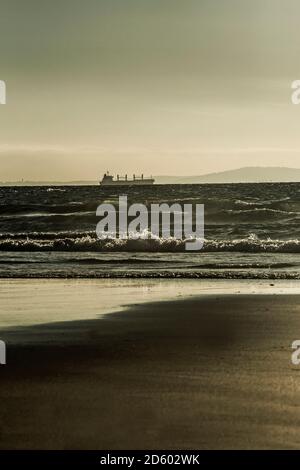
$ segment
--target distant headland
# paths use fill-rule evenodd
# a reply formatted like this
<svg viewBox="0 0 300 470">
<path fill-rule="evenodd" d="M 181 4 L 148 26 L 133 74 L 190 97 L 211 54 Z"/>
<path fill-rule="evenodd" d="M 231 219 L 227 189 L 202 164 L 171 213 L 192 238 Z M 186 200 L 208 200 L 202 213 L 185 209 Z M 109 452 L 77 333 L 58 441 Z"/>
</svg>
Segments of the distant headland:
<svg viewBox="0 0 300 470">
<path fill-rule="evenodd" d="M 274 167 L 244 167 L 236 169 L 202 175 L 190 176 L 168 176 L 170 175 L 155 176 L 155 184 L 198 184 L 205 183 L 209 184 L 244 183 L 275 182 L 300 182 L 300 168 Z M 99 185 L 99 180 L 93 180 L 53 181 L 30 181 L 23 180 L 19 181 L 0 181 L 0 186 L 60 186 L 93 185 Z"/>
</svg>

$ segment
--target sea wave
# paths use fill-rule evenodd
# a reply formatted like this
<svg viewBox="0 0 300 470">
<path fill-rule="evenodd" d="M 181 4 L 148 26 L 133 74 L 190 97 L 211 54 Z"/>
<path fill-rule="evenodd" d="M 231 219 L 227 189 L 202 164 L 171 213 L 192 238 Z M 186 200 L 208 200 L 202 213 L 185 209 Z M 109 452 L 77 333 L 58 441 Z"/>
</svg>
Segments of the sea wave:
<svg viewBox="0 0 300 470">
<path fill-rule="evenodd" d="M 287 202 L 288 201 L 290 201 L 290 197 L 285 197 L 277 199 L 262 200 L 258 198 L 252 198 L 248 200 L 237 199 L 234 202 L 235 205 L 246 206 L 257 206 L 274 205 Z"/>
<path fill-rule="evenodd" d="M 51 219 L 56 218 L 59 220 L 64 217 L 84 217 L 91 216 L 93 219 L 95 216 L 95 212 L 93 211 L 84 211 L 80 212 L 78 211 L 76 212 L 68 212 L 62 213 L 56 212 L 58 213 L 52 212 L 54 213 L 38 212 L 30 212 L 22 214 L 6 215 L 0 215 L 0 221 L 1 219 L 5 219 L 28 218 L 34 219 L 39 218 L 46 218 Z"/>
<path fill-rule="evenodd" d="M 48 234 L 35 233 L 30 235 L 22 234 L 16 234 L 9 236 L 2 234 L 0 236 L 0 251 L 55 251 L 78 252 L 82 251 L 101 252 L 186 252 L 186 242 L 191 240 L 180 240 L 170 237 L 166 239 L 159 238 L 135 239 L 98 239 L 95 235 L 90 233 Z M 283 240 L 267 238 L 268 239 L 260 239 L 255 234 L 251 234 L 247 238 L 233 239 L 205 239 L 202 252 L 235 252 L 258 253 L 262 252 L 267 253 L 300 253 L 300 239 L 296 239 Z"/>
<path fill-rule="evenodd" d="M 83 273 L 77 272 L 65 272 L 54 270 L 55 271 L 35 272 L 30 272 L 26 271 L 18 272 L 0 272 L 0 278 L 9 278 L 38 279 L 42 278 L 65 279 L 113 279 L 139 279 L 143 278 L 152 279 L 228 279 L 234 279 L 281 280 L 300 280 L 300 272 L 283 272 L 261 271 L 258 272 L 249 270 L 241 271 L 216 271 L 212 270 L 206 271 L 164 271 L 160 270 L 155 272 L 151 271 L 107 271 Z"/>
<path fill-rule="evenodd" d="M 267 216 L 275 217 L 279 216 L 280 217 L 298 217 L 300 214 L 300 212 L 292 211 L 288 211 L 279 209 L 275 209 L 262 207 L 254 207 L 256 208 L 248 209 L 230 209 L 223 211 L 227 214 L 235 216 L 241 216 L 239 215 L 245 216 L 248 218 L 250 217 L 254 219 L 258 217 L 263 218 Z"/>
</svg>

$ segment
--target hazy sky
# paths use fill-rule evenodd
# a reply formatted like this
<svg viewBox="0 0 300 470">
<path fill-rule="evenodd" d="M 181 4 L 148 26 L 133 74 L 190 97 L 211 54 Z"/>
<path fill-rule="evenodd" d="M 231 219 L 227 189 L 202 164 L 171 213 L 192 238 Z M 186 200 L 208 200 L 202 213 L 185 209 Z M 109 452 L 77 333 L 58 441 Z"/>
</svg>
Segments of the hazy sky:
<svg viewBox="0 0 300 470">
<path fill-rule="evenodd" d="M 35 179 L 47 180 L 96 179 L 105 171 L 152 174 L 193 175 L 251 165 L 263 165 L 300 167 L 300 106 L 291 105 L 291 81 L 300 78 L 300 0 L 0 0 L 0 78 L 7 83 L 7 105 L 0 105 L 0 180 Z"/>
</svg>

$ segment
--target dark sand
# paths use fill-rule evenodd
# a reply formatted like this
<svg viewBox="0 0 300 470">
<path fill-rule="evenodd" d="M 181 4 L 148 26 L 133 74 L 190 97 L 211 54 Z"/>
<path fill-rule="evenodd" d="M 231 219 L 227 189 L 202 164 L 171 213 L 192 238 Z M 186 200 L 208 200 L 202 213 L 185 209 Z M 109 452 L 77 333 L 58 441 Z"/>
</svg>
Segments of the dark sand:
<svg viewBox="0 0 300 470">
<path fill-rule="evenodd" d="M 291 342 L 300 338 L 300 295 L 231 295 L 200 297 L 171 302 L 159 302 L 132 307 L 128 311 L 107 315 L 104 319 L 59 323 L 20 329 L 18 335 L 33 340 L 31 345 L 19 344 L 12 333 L 0 334 L 8 343 L 8 364 L 0 367 L 0 447 L 8 449 L 22 448 L 63 449 L 136 449 L 297 448 L 300 444 L 298 429 L 300 422 L 300 367 L 291 365 Z M 43 338 L 42 344 L 38 344 L 38 338 Z"/>
</svg>

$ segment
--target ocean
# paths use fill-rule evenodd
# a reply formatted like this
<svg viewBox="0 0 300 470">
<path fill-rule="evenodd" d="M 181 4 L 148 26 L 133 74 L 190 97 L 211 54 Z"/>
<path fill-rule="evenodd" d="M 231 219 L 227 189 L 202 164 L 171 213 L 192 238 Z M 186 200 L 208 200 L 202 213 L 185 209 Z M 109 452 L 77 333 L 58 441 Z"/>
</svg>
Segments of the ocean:
<svg viewBox="0 0 300 470">
<path fill-rule="evenodd" d="M 300 183 L 265 183 L 261 184 L 154 185 L 147 187 L 54 186 L 6 187 L 0 187 L 0 277 L 5 278 L 179 278 L 266 279 L 300 279 Z M 173 239 L 121 240 L 99 240 L 96 235 L 96 225 L 99 219 L 96 215 L 96 207 L 103 202 L 118 204 L 119 195 L 128 195 L 128 203 L 143 203 L 149 206 L 153 203 L 205 204 L 205 240 L 203 250 L 195 252 L 187 252 L 183 241 Z"/>
</svg>

